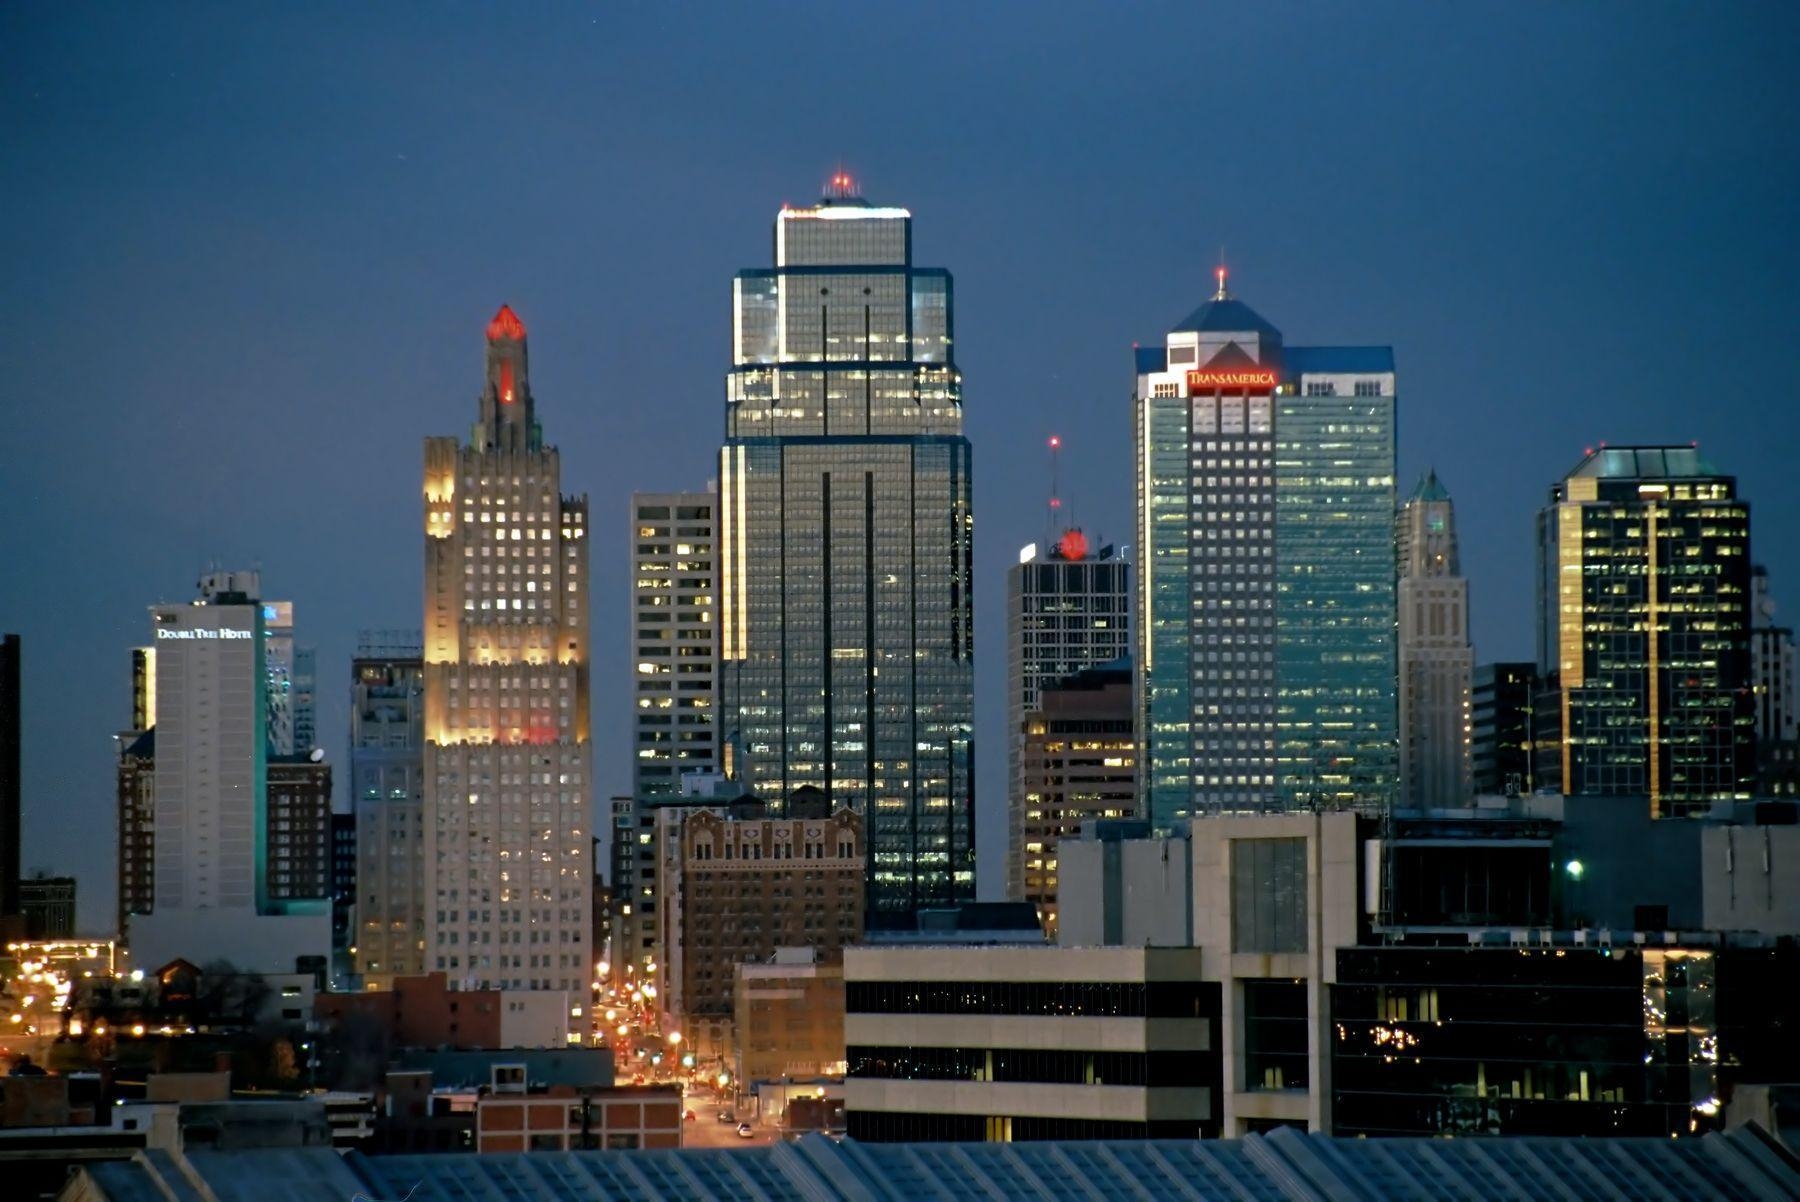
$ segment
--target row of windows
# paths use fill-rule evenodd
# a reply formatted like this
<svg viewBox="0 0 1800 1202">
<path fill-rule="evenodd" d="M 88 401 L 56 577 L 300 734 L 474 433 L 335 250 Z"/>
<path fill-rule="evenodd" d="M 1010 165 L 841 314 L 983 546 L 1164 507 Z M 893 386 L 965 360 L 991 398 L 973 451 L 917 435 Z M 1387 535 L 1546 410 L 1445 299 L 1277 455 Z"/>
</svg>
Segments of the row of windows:
<svg viewBox="0 0 1800 1202">
<path fill-rule="evenodd" d="M 848 1013 L 988 1014 L 1005 1015 L 1180 1018 L 1215 1017 L 1218 1013 L 1218 984 L 1212 983 L 1168 982 L 873 982 L 853 981 L 846 984 Z"/>
<path fill-rule="evenodd" d="M 899 1079 L 1159 1087 L 1204 1087 L 1216 1083 L 1218 1058 L 1210 1052 L 1161 1050 L 1149 1052 L 1078 1050 L 853 1046 L 847 1050 L 850 1077 Z"/>
</svg>

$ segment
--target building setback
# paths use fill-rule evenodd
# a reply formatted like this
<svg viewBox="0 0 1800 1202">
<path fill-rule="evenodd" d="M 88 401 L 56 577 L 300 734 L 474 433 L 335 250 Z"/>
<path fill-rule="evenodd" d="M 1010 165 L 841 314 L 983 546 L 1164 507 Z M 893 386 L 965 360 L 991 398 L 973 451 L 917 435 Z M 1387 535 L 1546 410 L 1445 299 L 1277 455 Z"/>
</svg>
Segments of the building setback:
<svg viewBox="0 0 1800 1202">
<path fill-rule="evenodd" d="M 1027 714 L 1039 708 L 1042 691 L 1083 669 L 1131 657 L 1129 564 L 1107 546 L 1093 550 L 1083 532 L 1071 529 L 1048 551 L 1028 545 L 1007 574 L 1008 797 L 1007 898 L 1026 899 L 1025 830 L 1029 809 L 1022 772 Z"/>
<path fill-rule="evenodd" d="M 1555 780 L 1564 794 L 1646 796 L 1654 817 L 1678 817 L 1707 811 L 1716 801 L 1748 796 L 1755 778 L 1755 717 L 1750 652 L 1749 506 L 1736 495 L 1736 479 L 1718 473 L 1691 447 L 1606 447 L 1590 453 L 1555 487 L 1538 520 L 1538 671 L 1556 674 L 1552 703 L 1561 737 Z"/>
<path fill-rule="evenodd" d="M 425 902 L 423 743 L 424 739 L 424 674 L 421 642 L 417 632 L 364 632 L 351 665 L 350 787 L 356 838 L 354 972 L 369 981 L 424 972 Z"/>
<path fill-rule="evenodd" d="M 485 379 L 470 442 L 438 436 L 425 441 L 424 768 L 425 957 L 430 971 L 445 971 L 454 988 L 572 991 L 588 988 L 591 913 L 588 581 L 586 497 L 560 494 L 560 454 L 544 444 L 530 388 L 525 327 L 504 305 L 487 327 Z"/>
<path fill-rule="evenodd" d="M 1471 697 L 1473 653 L 1468 634 L 1469 601 L 1467 581 L 1460 572 L 1453 503 L 1433 470 L 1423 478 L 1399 510 L 1396 531 L 1398 557 L 1399 731 L 1400 802 L 1408 808 L 1460 805 L 1473 796 L 1471 756 Z"/>
<path fill-rule="evenodd" d="M 950 273 L 912 265 L 910 212 L 868 205 L 841 175 L 819 203 L 778 213 L 773 267 L 740 271 L 734 282 L 733 366 L 727 380 L 726 435 L 720 461 L 720 741 L 744 760 L 724 766 L 776 807 L 803 785 L 822 790 L 833 806 L 852 808 L 868 821 L 870 923 L 907 925 L 914 910 L 974 896 L 971 450 L 962 428 L 961 380 L 953 355 Z"/>
<path fill-rule="evenodd" d="M 1154 346 L 1137 349 L 1135 407 L 1138 484 L 1137 622 L 1140 760 L 1145 814 L 1159 829 L 1198 814 L 1351 806 L 1376 810 L 1393 799 L 1396 774 L 1394 506 L 1396 376 L 1390 347 L 1286 347 L 1280 331 L 1226 291 L 1222 268 L 1217 293 Z"/>
</svg>

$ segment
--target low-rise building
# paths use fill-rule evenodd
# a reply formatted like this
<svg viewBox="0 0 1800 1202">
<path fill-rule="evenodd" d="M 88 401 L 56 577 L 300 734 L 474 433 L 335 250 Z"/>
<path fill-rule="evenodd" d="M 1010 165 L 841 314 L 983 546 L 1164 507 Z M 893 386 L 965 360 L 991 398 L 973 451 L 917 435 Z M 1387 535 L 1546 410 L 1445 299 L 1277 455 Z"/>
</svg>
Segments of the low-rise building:
<svg viewBox="0 0 1800 1202">
<path fill-rule="evenodd" d="M 736 965 L 734 984 L 736 1078 L 744 1089 L 760 1081 L 841 1077 L 845 1070 L 845 1011 L 844 972 L 841 962 L 823 963 L 812 948 L 778 948 L 769 963 Z"/>
<path fill-rule="evenodd" d="M 681 1146 L 683 1116 L 681 1091 L 677 1086 L 620 1087 L 582 1092 L 568 1085 L 557 1085 L 540 1092 L 513 1092 L 499 1087 L 479 1099 L 476 1110 L 476 1149 L 478 1153 L 555 1152 L 673 1148 Z"/>
<path fill-rule="evenodd" d="M 919 945 L 853 947 L 846 952 L 847 1128 L 851 1137 L 869 1142 L 1062 1140 L 1205 1137 L 1218 1135 L 1220 985 L 1202 979 L 1202 951 L 1190 948 Z"/>
</svg>

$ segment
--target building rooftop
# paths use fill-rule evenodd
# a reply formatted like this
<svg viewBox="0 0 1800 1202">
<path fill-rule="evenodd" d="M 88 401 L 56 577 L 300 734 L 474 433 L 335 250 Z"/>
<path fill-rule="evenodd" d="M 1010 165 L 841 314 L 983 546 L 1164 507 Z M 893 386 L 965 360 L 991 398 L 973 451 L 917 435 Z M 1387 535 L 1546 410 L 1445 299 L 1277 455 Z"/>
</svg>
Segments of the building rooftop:
<svg viewBox="0 0 1800 1202">
<path fill-rule="evenodd" d="M 1642 446 L 1604 447 L 1591 451 L 1568 473 L 1569 477 L 1587 477 L 1621 479 L 1684 479 L 1717 477 L 1721 474 L 1702 457 L 1695 446 Z"/>
<path fill-rule="evenodd" d="M 1227 296 L 1216 295 L 1204 303 L 1173 327 L 1171 332 L 1257 333 L 1279 339 L 1280 331 L 1243 302 Z"/>
<path fill-rule="evenodd" d="M 218 1202 L 338 1202 L 355 1197 L 433 1202 L 450 1199 L 562 1202 L 597 1199 L 759 1199 L 768 1202 L 901 1202 L 1013 1199 L 1062 1200 L 1283 1200 L 1430 1198 L 1789 1199 L 1800 1195 L 1800 1161 L 1753 1125 L 1697 1138 L 1337 1139 L 1285 1130 L 1228 1141 L 1088 1141 L 943 1144 L 864 1144 L 809 1134 L 795 1143 L 752 1148 L 555 1153 L 368 1156 L 319 1148 L 230 1152 L 140 1153 L 131 1160 L 85 1166 L 85 1202 L 174 1202 L 204 1195 Z"/>
<path fill-rule="evenodd" d="M 1447 502 L 1451 500 L 1450 495 L 1437 476 L 1433 467 L 1423 475 L 1410 495 L 1409 500 L 1429 502 Z"/>
</svg>

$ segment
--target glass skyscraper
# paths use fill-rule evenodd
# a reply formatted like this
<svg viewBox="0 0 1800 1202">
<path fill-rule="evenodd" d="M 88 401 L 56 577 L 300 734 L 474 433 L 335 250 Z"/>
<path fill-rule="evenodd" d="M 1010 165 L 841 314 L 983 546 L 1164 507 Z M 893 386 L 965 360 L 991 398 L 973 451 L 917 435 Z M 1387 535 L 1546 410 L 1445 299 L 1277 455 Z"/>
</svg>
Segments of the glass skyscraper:
<svg viewBox="0 0 1800 1202">
<path fill-rule="evenodd" d="M 1749 554 L 1749 505 L 1737 496 L 1734 478 L 1719 473 L 1690 446 L 1604 448 L 1591 452 L 1556 486 L 1539 518 L 1539 669 L 1553 684 L 1561 731 L 1559 778 L 1563 794 L 1644 796 L 1656 818 L 1703 814 L 1716 800 L 1749 797 L 1755 777 L 1755 720 L 1750 648 L 1752 566 Z"/>
<path fill-rule="evenodd" d="M 726 429 L 720 464 L 720 714 L 717 731 L 727 765 L 780 814 L 792 791 L 810 785 L 868 817 L 870 925 L 908 923 L 915 908 L 973 899 L 972 564 L 971 452 L 962 428 L 960 380 L 952 352 L 952 279 L 947 271 L 912 265 L 910 213 L 864 203 L 841 176 L 817 205 L 781 210 L 774 225 L 775 266 L 741 271 L 734 281 L 733 365 L 727 380 Z"/>
<path fill-rule="evenodd" d="M 1222 270 L 1217 293 L 1153 347 L 1138 348 L 1135 400 L 1139 560 L 1138 611 L 1140 759 L 1144 815 L 1160 828 L 1192 815 L 1224 812 L 1384 806 L 1393 798 L 1397 767 L 1394 506 L 1396 376 L 1390 347 L 1289 347 L 1278 329 L 1226 292 Z"/>
</svg>

